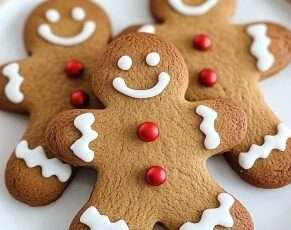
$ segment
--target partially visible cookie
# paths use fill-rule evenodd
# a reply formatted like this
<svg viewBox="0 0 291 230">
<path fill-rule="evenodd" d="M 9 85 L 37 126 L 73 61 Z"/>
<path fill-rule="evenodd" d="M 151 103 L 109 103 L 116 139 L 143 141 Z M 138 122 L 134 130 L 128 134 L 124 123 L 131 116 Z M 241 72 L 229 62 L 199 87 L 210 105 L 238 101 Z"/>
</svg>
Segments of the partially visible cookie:
<svg viewBox="0 0 291 230">
<path fill-rule="evenodd" d="M 89 71 L 93 64 L 94 60 L 100 57 L 111 36 L 109 20 L 102 9 L 88 0 L 72 0 L 68 1 L 58 0 L 51 0 L 41 4 L 32 12 L 26 24 L 24 37 L 27 50 L 30 55 L 27 59 L 9 63 L 3 66 L 0 71 L 0 108 L 7 111 L 30 114 L 30 121 L 27 129 L 22 139 L 17 146 L 7 165 L 6 172 L 6 184 L 9 191 L 16 199 L 32 206 L 45 205 L 57 199 L 62 193 L 70 180 L 72 173 L 71 166 L 53 158 L 53 154 L 45 148 L 43 140 L 44 131 L 48 123 L 54 115 L 64 110 L 74 108 L 100 108 L 104 106 L 91 94 Z"/>
<path fill-rule="evenodd" d="M 150 230 L 158 222 L 170 229 L 190 230 L 188 229 L 224 229 L 247 230 L 253 229 L 251 218 L 243 206 L 231 195 L 225 192 L 214 183 L 207 170 L 206 162 L 209 157 L 229 150 L 241 142 L 247 132 L 247 122 L 245 114 L 240 108 L 225 100 L 201 101 L 190 103 L 184 97 L 188 84 L 188 74 L 187 67 L 181 55 L 175 47 L 154 35 L 139 33 L 133 33 L 118 38 L 109 45 L 102 59 L 96 64 L 93 74 L 93 89 L 96 95 L 106 106 L 106 110 L 75 110 L 64 112 L 54 118 L 47 129 L 46 139 L 48 148 L 59 158 L 72 165 L 92 168 L 98 171 L 97 182 L 88 202 L 75 218 L 69 229 L 73 230 L 98 229 L 135 230 L 139 229 Z"/>
<path fill-rule="evenodd" d="M 248 132 L 246 140 L 231 150 L 226 156 L 232 166 L 242 178 L 254 185 L 266 188 L 276 188 L 289 184 L 291 180 L 290 168 L 291 164 L 291 131 L 271 110 L 266 103 L 259 89 L 259 81 L 271 76 L 286 67 L 291 61 L 291 33 L 288 29 L 273 23 L 261 22 L 245 25 L 235 25 L 230 23 L 230 17 L 234 12 L 235 0 L 190 0 L 186 1 L 178 0 L 151 0 L 151 9 L 154 16 L 160 24 L 135 27 L 130 28 L 126 32 L 135 30 L 141 32 L 154 33 L 173 43 L 182 53 L 187 63 L 190 73 L 189 77 L 190 81 L 186 98 L 191 101 L 214 98 L 228 98 L 239 104 L 242 109 L 248 114 Z"/>
</svg>

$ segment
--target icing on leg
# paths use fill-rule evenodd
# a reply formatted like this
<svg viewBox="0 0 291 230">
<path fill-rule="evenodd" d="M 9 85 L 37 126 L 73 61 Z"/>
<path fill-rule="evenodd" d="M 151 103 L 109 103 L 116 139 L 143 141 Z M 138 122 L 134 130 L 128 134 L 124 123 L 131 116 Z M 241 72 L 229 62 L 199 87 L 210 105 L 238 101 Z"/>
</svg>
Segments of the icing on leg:
<svg viewBox="0 0 291 230">
<path fill-rule="evenodd" d="M 124 220 L 120 220 L 116 222 L 111 222 L 108 216 L 102 215 L 99 212 L 95 207 L 91 206 L 84 212 L 80 218 L 80 222 L 86 225 L 92 230 L 97 230 L 101 229 L 106 230 L 129 230 L 129 229 L 125 221 Z"/>
<path fill-rule="evenodd" d="M 66 182 L 70 179 L 72 172 L 72 168 L 68 165 L 63 163 L 57 159 L 56 158 L 50 159 L 48 159 L 46 155 L 42 146 L 38 146 L 38 147 L 34 149 L 30 149 L 28 145 L 29 145 L 27 141 L 24 140 L 19 143 L 16 148 L 15 154 L 18 159 L 23 159 L 28 167 L 31 168 L 37 167 L 41 167 L 42 171 L 42 176 L 46 178 L 53 177 L 51 176 L 56 176 L 60 182 Z"/>
<path fill-rule="evenodd" d="M 71 175 L 71 167 L 55 159 L 48 159 L 53 157 L 52 153 L 44 149 L 42 141 L 43 130 L 46 128 L 47 120 L 35 119 L 33 123 L 30 124 L 23 138 L 24 141 L 20 142 L 8 161 L 5 173 L 5 177 L 8 190 L 16 199 L 33 206 L 40 206 L 48 204 L 57 199 L 63 192 Z"/>
</svg>

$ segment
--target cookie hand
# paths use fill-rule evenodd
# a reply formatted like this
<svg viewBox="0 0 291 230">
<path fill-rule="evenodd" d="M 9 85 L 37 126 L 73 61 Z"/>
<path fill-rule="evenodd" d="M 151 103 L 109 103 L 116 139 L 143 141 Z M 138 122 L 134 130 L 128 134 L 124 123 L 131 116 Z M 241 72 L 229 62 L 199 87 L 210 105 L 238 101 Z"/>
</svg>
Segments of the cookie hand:
<svg viewBox="0 0 291 230">
<path fill-rule="evenodd" d="M 26 111 L 23 104 L 25 97 L 23 90 L 23 86 L 24 78 L 23 74 L 21 72 L 20 63 L 16 62 L 12 62 L 12 63 L 5 65 L 0 68 L 0 108 L 7 110 L 12 112 L 23 113 Z"/>
<path fill-rule="evenodd" d="M 277 24 L 261 22 L 262 23 L 255 23 L 247 26 L 246 30 L 249 35 L 252 39 L 251 50 L 252 55 L 256 58 L 257 64 L 257 68 L 261 73 L 262 79 L 266 78 L 278 72 L 286 67 L 291 61 L 291 32 L 286 28 Z"/>
<path fill-rule="evenodd" d="M 65 161 L 70 163 L 75 166 L 84 166 L 90 164 L 94 159 L 95 155 L 94 151 L 89 147 L 98 137 L 98 132 L 94 130 L 95 117 L 94 114 L 88 111 L 76 110 L 71 111 L 63 112 L 52 121 L 48 127 L 46 135 L 47 148 L 58 155 L 58 157 Z"/>
<path fill-rule="evenodd" d="M 240 143 L 244 138 L 246 134 L 247 128 L 247 119 L 245 113 L 236 105 L 231 103 L 224 100 L 218 100 L 214 101 L 207 101 L 197 104 L 195 110 L 196 114 L 200 116 L 201 120 L 200 129 L 204 136 L 204 148 L 212 152 L 214 150 L 219 153 L 226 152 L 232 148 Z"/>
</svg>

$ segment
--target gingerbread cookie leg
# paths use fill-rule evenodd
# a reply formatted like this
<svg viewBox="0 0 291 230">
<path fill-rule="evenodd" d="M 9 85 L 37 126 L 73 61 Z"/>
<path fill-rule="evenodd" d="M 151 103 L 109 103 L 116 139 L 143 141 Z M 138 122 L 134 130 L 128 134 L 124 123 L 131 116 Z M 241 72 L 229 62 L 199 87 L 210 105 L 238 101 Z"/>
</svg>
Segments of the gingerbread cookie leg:
<svg viewBox="0 0 291 230">
<path fill-rule="evenodd" d="M 0 68 L 0 107 L 8 111 L 20 113 L 25 113 L 26 111 L 22 103 L 24 99 L 24 95 L 21 89 L 22 84 L 24 79 L 24 77 L 20 72 L 20 68 L 19 63 L 15 62 L 4 66 Z"/>
<path fill-rule="evenodd" d="M 100 229 L 137 230 L 149 230 L 153 228 L 157 221 L 157 213 L 155 208 L 151 207 L 151 203 L 145 203 L 146 199 L 141 195 L 137 196 L 141 191 L 136 186 L 134 190 L 130 185 L 129 187 L 124 179 L 126 175 L 120 174 L 120 180 L 113 181 L 107 177 L 111 175 L 105 175 L 99 172 L 100 177 L 98 177 L 96 187 L 91 196 L 90 200 L 78 214 L 74 219 L 70 227 L 70 230 L 85 230 L 89 229 L 94 230 Z M 148 196 L 148 190 L 144 187 L 144 196 Z M 131 185 L 132 181 L 129 176 L 128 180 Z"/>
<path fill-rule="evenodd" d="M 22 140 L 18 144 L 7 165 L 6 172 L 6 184 L 9 191 L 15 198 L 32 206 L 39 206 L 48 204 L 57 199 L 63 192 L 72 174 L 72 170 L 70 166 L 61 162 L 59 159 L 49 159 L 50 155 L 40 143 L 41 143 L 43 132 L 47 124 L 47 120 L 34 119 L 35 122 L 30 124 Z"/>
<path fill-rule="evenodd" d="M 242 105 L 248 116 L 249 127 L 247 136 L 244 142 L 244 145 L 234 148 L 234 153 L 226 155 L 234 169 L 246 180 L 254 185 L 266 188 L 277 188 L 289 184 L 291 181 L 290 167 L 291 157 L 291 130 L 285 124 L 280 122 L 264 102 L 263 97 L 260 93 L 254 93 L 252 98 L 247 99 Z M 257 107 L 261 109 L 250 109 Z"/>
<path fill-rule="evenodd" d="M 167 191 L 168 196 L 164 198 L 167 199 L 171 198 L 170 202 L 163 201 L 162 213 L 165 215 L 161 221 L 169 230 L 182 230 L 219 229 L 248 230 L 254 229 L 250 216 L 245 208 L 230 194 L 224 191 L 213 183 L 212 178 L 206 174 L 200 174 L 196 176 L 203 180 L 203 185 L 197 185 L 196 180 L 193 180 L 193 175 L 186 176 L 186 173 L 181 179 L 181 174 L 177 181 L 183 180 L 183 185 L 177 183 L 173 185 L 174 187 Z M 190 188 L 196 192 L 190 193 L 188 192 Z"/>
</svg>

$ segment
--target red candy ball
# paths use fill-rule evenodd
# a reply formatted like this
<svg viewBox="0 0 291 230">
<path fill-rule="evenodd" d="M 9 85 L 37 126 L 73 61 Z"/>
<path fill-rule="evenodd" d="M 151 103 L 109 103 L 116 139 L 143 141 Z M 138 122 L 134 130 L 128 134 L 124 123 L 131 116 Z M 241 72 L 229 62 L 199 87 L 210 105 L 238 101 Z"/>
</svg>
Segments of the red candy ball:
<svg viewBox="0 0 291 230">
<path fill-rule="evenodd" d="M 74 59 L 69 61 L 68 61 L 65 66 L 65 71 L 68 77 L 73 78 L 77 78 L 81 76 L 84 71 L 84 67 L 83 63 L 82 63 L 79 61 Z"/>
<path fill-rule="evenodd" d="M 71 104 L 77 108 L 83 108 L 87 106 L 89 102 L 89 97 L 87 93 L 82 90 L 76 90 L 78 91 L 74 91 L 71 95 L 71 99 L 70 97 Z"/>
<path fill-rule="evenodd" d="M 210 87 L 216 84 L 218 79 L 218 75 L 217 74 L 214 70 L 207 68 L 205 69 L 203 69 L 199 74 L 199 80 L 200 84 L 204 85 L 202 86 Z"/>
<path fill-rule="evenodd" d="M 208 35 L 204 34 L 199 34 L 194 37 L 193 44 L 194 48 L 196 48 L 198 50 L 202 51 L 206 51 L 210 49 L 212 45 L 211 39 L 210 39 Z"/>
<path fill-rule="evenodd" d="M 145 175 L 145 179 L 148 184 L 152 186 L 160 186 L 166 182 L 167 178 L 167 173 L 165 169 L 163 167 L 159 166 L 152 166 L 147 170 Z"/>
<path fill-rule="evenodd" d="M 159 136 L 159 129 L 157 125 L 155 123 L 151 122 L 146 122 L 139 125 L 139 126 L 137 130 L 137 134 L 140 139 L 145 142 L 152 142 L 156 140 Z"/>
</svg>

